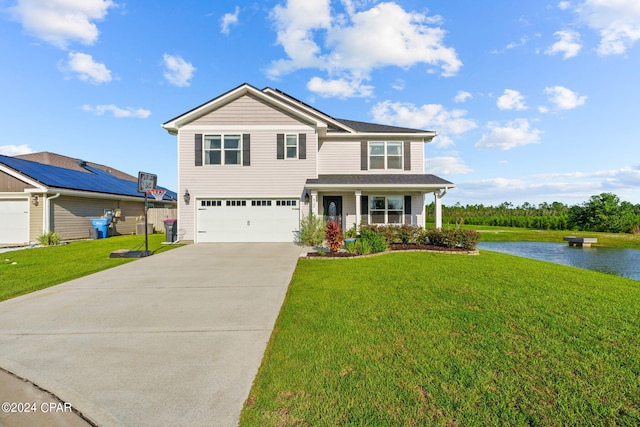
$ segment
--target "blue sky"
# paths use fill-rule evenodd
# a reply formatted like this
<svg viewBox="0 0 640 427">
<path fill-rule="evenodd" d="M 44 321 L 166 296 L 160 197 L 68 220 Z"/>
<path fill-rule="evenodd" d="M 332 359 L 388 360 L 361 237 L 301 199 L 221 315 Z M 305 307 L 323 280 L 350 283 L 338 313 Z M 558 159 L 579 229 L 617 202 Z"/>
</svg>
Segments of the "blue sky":
<svg viewBox="0 0 640 427">
<path fill-rule="evenodd" d="M 403 0 L 384 2 L 367 0 L 189 1 L 122 2 L 115 0 L 0 0 L 0 115 L 2 122 L 0 154 L 12 155 L 45 150 L 109 165 L 135 175 L 140 170 L 158 174 L 159 184 L 177 190 L 176 140 L 159 125 L 245 82 L 260 88 L 268 86 L 282 90 L 335 117 L 438 131 L 439 136 L 426 147 L 426 171 L 458 184 L 444 199 L 445 204 L 482 204 L 559 202 L 580 204 L 596 193 L 612 192 L 631 202 L 640 204 L 640 109 L 640 3 L 636 0 L 507 1 L 473 2 L 466 0 Z"/>
</svg>

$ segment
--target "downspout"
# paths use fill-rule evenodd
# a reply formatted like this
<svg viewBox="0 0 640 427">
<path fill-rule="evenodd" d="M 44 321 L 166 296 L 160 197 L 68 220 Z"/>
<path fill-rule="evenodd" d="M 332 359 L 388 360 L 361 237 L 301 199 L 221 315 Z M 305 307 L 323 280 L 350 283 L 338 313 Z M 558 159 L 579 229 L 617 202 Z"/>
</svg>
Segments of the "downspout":
<svg viewBox="0 0 640 427">
<path fill-rule="evenodd" d="M 58 192 L 54 195 L 50 197 L 45 197 L 44 216 L 44 233 L 48 233 L 50 230 L 50 220 L 51 214 L 50 210 L 51 206 L 50 204 L 50 200 L 57 198 L 62 194 Z"/>
</svg>

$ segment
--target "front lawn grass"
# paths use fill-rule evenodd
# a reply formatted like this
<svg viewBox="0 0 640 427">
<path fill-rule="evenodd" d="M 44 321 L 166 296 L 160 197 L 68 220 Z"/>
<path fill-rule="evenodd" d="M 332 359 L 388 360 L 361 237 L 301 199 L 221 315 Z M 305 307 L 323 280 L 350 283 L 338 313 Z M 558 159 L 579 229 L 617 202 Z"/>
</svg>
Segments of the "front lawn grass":
<svg viewBox="0 0 640 427">
<path fill-rule="evenodd" d="M 370 258 L 333 261 L 300 260 L 256 379 L 241 415 L 241 426 L 374 426 L 605 425 L 640 426 L 640 282 L 600 273 L 481 250 L 479 257 L 428 253 L 392 253 Z"/>
<path fill-rule="evenodd" d="M 116 236 L 105 239 L 78 241 L 62 245 L 18 250 L 4 253 L 0 253 L 0 301 L 55 285 L 102 270 L 133 261 L 133 259 L 115 258 L 108 258 L 111 252 L 118 249 L 133 249 L 140 245 L 140 249 L 144 249 L 144 236 Z M 177 246 L 175 245 L 160 245 L 165 239 L 165 234 L 154 234 L 149 236 L 149 250 L 157 253 Z"/>
</svg>

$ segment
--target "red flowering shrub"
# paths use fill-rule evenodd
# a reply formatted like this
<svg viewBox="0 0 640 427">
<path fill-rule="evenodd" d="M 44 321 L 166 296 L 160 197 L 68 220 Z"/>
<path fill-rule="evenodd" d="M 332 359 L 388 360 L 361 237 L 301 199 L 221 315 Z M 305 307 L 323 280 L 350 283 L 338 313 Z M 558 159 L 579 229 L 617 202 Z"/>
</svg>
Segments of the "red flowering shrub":
<svg viewBox="0 0 640 427">
<path fill-rule="evenodd" d="M 342 246 L 343 241 L 342 232 L 342 227 L 336 222 L 330 219 L 327 223 L 325 236 L 330 252 L 335 253 L 339 251 Z"/>
</svg>

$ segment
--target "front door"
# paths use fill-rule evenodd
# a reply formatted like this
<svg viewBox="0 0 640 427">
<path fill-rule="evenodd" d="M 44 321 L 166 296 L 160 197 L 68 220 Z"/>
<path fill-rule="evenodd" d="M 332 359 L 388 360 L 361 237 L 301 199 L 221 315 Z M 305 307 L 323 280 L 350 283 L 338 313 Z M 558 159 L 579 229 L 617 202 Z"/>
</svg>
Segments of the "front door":
<svg viewBox="0 0 640 427">
<path fill-rule="evenodd" d="M 342 196 L 324 196 L 323 199 L 324 216 L 326 221 L 332 220 L 336 222 L 342 227 Z"/>
</svg>

